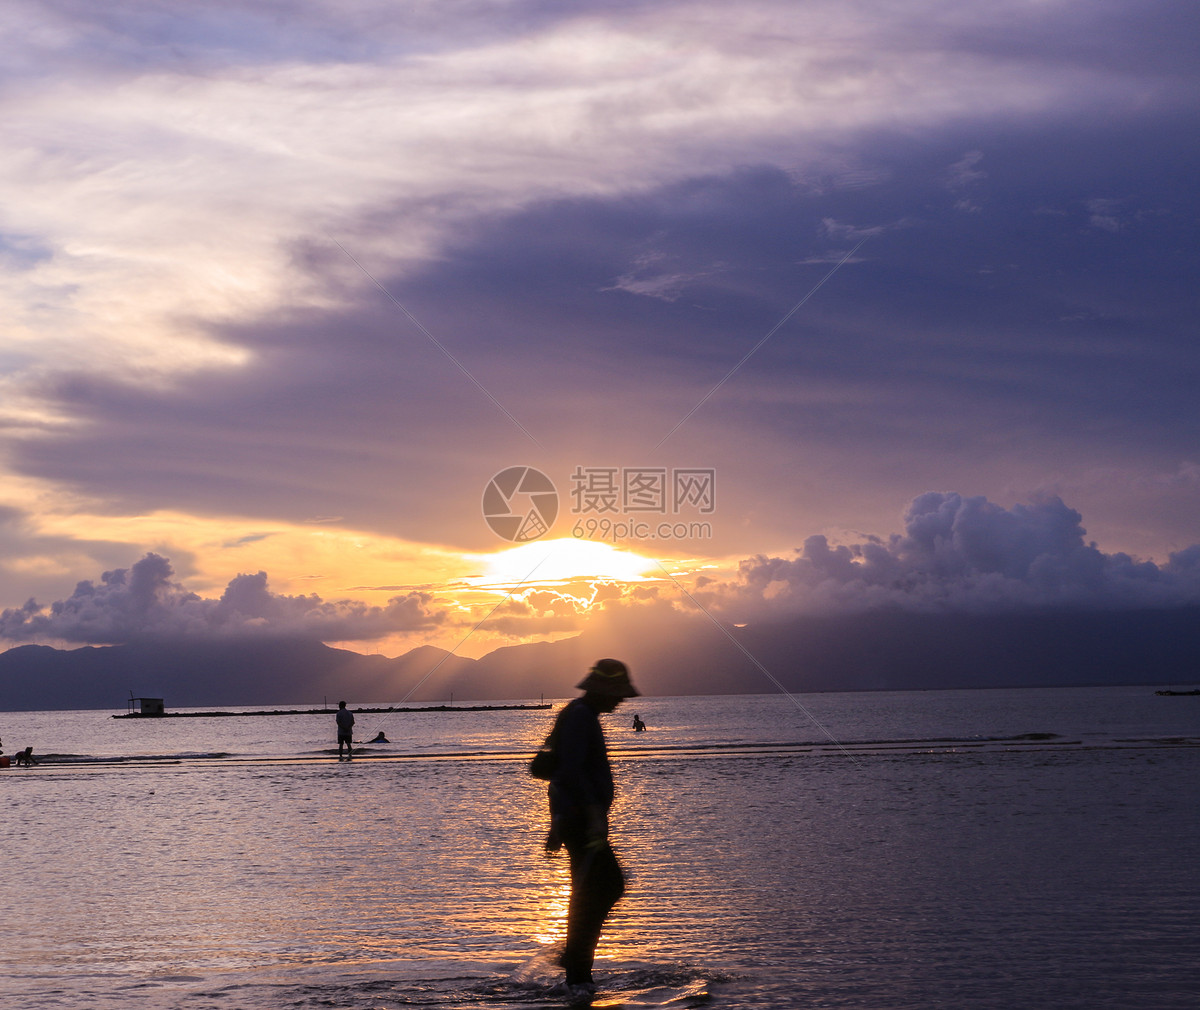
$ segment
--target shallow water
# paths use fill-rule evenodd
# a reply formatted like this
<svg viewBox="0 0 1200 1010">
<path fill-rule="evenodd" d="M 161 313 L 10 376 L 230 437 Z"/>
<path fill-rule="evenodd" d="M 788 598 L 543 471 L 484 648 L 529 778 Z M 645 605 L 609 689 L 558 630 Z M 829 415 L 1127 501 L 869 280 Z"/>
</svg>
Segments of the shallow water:
<svg viewBox="0 0 1200 1010">
<path fill-rule="evenodd" d="M 1200 824 L 1194 786 L 1200 766 L 1200 698 L 1162 698 L 1138 688 L 636 700 L 651 731 L 634 735 L 625 708 L 606 719 L 620 793 L 613 816 L 615 845 L 633 879 L 601 942 L 598 1004 L 757 1007 L 1194 1007 L 1200 999 Z M 548 711 L 460 712 L 360 716 L 365 736 L 383 728 L 393 743 L 364 748 L 352 763 L 330 756 L 331 715 L 124 721 L 99 713 L 15 713 L 0 716 L 6 743 L 34 742 L 43 764 L 0 772 L 6 852 L 0 913 L 19 939 L 0 950 L 0 1000 L 5 1008 L 493 1007 L 559 1005 L 552 957 L 563 932 L 567 891 L 565 860 L 543 857 L 544 787 L 524 774 L 524 757 L 549 726 Z"/>
</svg>

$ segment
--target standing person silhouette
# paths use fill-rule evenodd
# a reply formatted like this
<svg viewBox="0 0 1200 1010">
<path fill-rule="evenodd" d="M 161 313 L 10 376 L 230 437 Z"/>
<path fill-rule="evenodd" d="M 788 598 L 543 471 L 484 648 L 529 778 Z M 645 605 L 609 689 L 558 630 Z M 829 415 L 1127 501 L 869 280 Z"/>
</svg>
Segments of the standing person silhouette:
<svg viewBox="0 0 1200 1010">
<path fill-rule="evenodd" d="M 338 710 L 335 716 L 337 728 L 338 756 L 341 761 L 344 745 L 348 759 L 352 759 L 353 755 L 352 750 L 353 728 L 355 721 L 354 714 L 347 710 L 345 701 L 339 701 Z"/>
<path fill-rule="evenodd" d="M 551 827 L 546 849 L 553 851 L 565 844 L 570 860 L 571 887 L 566 942 L 559 964 L 565 969 L 568 992 L 573 999 L 588 999 L 595 991 L 592 973 L 595 950 L 606 916 L 625 891 L 625 878 L 608 840 L 608 812 L 614 799 L 614 786 L 599 716 L 614 711 L 624 699 L 638 696 L 624 664 L 616 659 L 601 659 L 577 686 L 586 693 L 561 709 L 552 734 L 557 764 L 548 788 Z"/>
</svg>

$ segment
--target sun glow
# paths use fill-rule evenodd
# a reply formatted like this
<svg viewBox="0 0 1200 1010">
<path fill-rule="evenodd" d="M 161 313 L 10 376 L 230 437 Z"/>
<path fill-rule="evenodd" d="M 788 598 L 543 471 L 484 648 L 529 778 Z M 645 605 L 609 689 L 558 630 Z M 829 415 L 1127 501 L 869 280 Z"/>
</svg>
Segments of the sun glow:
<svg viewBox="0 0 1200 1010">
<path fill-rule="evenodd" d="M 555 540 L 539 541 L 476 557 L 484 566 L 484 575 L 468 580 L 477 585 L 510 586 L 595 578 L 630 582 L 641 581 L 662 576 L 657 561 L 604 543 L 570 538 L 561 538 Z"/>
</svg>

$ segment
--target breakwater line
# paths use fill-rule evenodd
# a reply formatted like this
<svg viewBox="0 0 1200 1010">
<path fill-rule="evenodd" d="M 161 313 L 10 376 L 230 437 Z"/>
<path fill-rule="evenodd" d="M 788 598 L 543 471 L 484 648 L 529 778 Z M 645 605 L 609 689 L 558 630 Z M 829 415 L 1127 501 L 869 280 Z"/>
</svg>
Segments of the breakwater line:
<svg viewBox="0 0 1200 1010">
<path fill-rule="evenodd" d="M 113 719 L 145 719 L 154 720 L 174 718 L 192 718 L 317 715 L 328 716 L 335 714 L 336 710 L 328 708 L 312 708 L 308 709 L 281 709 L 242 711 L 223 710 L 145 713 L 137 711 L 113 714 Z M 430 712 L 472 712 L 542 710 L 553 708 L 549 703 L 533 704 L 487 705 L 444 705 L 416 707 L 364 707 L 351 710 L 356 714 L 423 713 Z"/>
</svg>

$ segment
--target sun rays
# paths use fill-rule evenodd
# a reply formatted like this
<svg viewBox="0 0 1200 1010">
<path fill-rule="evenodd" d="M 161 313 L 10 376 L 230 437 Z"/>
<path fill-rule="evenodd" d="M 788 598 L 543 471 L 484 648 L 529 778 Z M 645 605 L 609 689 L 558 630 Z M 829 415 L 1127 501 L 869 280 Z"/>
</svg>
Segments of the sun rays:
<svg viewBox="0 0 1200 1010">
<path fill-rule="evenodd" d="M 486 587 L 509 592 L 532 586 L 561 585 L 588 581 L 641 582 L 662 577 L 658 562 L 633 552 L 595 541 L 561 538 L 556 540 L 538 541 L 489 554 L 473 556 L 484 566 L 483 574 L 464 580 L 478 588 Z"/>
</svg>

